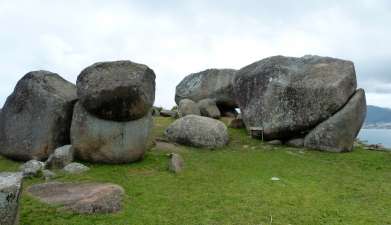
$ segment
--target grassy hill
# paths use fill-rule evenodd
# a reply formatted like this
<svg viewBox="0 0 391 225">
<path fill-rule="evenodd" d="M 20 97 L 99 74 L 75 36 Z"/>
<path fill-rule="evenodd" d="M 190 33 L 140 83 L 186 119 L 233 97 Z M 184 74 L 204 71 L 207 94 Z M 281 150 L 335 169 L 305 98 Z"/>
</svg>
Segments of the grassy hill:
<svg viewBox="0 0 391 225">
<path fill-rule="evenodd" d="M 352 225 L 391 224 L 391 154 L 386 152 L 376 152 L 366 151 L 358 147 L 351 153 L 337 154 L 283 147 L 270 146 L 249 138 L 245 130 L 229 129 L 231 142 L 227 147 L 213 151 L 179 146 L 171 149 L 180 152 L 185 159 L 185 171 L 177 176 L 167 171 L 167 149 L 155 148 L 148 152 L 142 162 L 125 165 L 103 165 L 86 163 L 92 169 L 83 175 L 68 175 L 60 174 L 58 181 L 87 181 L 110 182 L 123 186 L 126 192 L 121 213 L 110 215 L 102 215 L 84 216 L 68 213 L 38 202 L 26 194 L 22 195 L 21 224 L 48 224 L 52 225 L 95 224 L 187 224 L 230 224 L 317 225 L 321 224 Z M 154 137 L 162 136 L 164 128 L 173 121 L 169 118 L 155 118 Z M 0 171 L 8 171 L 17 170 L 19 163 L 0 158 Z M 36 178 L 25 181 L 24 188 L 34 183 L 44 182 Z M 271 177 L 278 177 L 281 181 L 272 181 Z"/>
</svg>

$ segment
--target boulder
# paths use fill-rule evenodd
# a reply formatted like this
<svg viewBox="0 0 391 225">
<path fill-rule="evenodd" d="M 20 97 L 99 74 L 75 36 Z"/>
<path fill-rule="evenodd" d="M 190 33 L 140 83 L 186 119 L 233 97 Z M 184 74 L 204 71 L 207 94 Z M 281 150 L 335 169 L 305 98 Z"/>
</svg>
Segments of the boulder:
<svg viewBox="0 0 391 225">
<path fill-rule="evenodd" d="M 193 115 L 189 115 L 179 119 L 174 122 L 166 129 L 165 134 L 170 141 L 185 145 L 197 147 L 210 148 L 216 148 L 221 147 L 227 144 L 229 139 L 227 128 L 223 122 L 213 119 L 205 117 Z"/>
<path fill-rule="evenodd" d="M 152 117 L 150 113 L 140 119 L 127 122 L 120 122 L 104 120 L 98 118 L 87 112 L 81 104 L 77 103 L 75 106 L 71 130 L 71 140 L 74 152 L 76 158 L 90 162 L 115 163 L 127 163 L 136 161 L 142 159 L 147 147 L 147 142 L 150 136 L 153 123 Z"/>
<path fill-rule="evenodd" d="M 22 183 L 23 177 L 22 173 L 15 173 L 1 172 L 0 175 L 0 225 L 14 225 L 18 224 L 19 218 L 18 219 L 19 212 L 18 214 L 19 208 L 19 201 L 20 195 L 22 191 Z"/>
<path fill-rule="evenodd" d="M 170 117 L 175 118 L 179 115 L 178 114 L 176 111 L 168 110 L 164 110 L 164 109 L 160 111 L 160 116 L 165 117 Z"/>
<path fill-rule="evenodd" d="M 77 93 L 81 103 L 87 111 L 99 118 L 107 120 L 120 121 L 127 121 L 140 119 L 148 113 L 154 102 L 155 98 L 155 75 L 154 71 L 145 65 L 140 64 L 129 61 L 115 61 L 111 62 L 102 62 L 96 63 L 88 67 L 81 72 L 77 79 Z"/>
<path fill-rule="evenodd" d="M 285 144 L 289 146 L 299 148 L 304 146 L 304 139 L 302 138 L 295 138 L 288 140 Z"/>
<path fill-rule="evenodd" d="M 40 175 L 45 166 L 45 163 L 35 160 L 31 160 L 25 163 L 20 166 L 20 170 L 22 173 L 24 177 L 35 177 Z"/>
<path fill-rule="evenodd" d="M 171 153 L 170 156 L 169 167 L 169 171 L 173 172 L 174 173 L 180 173 L 183 169 L 184 165 L 184 161 L 182 157 L 179 154 L 175 153 Z"/>
<path fill-rule="evenodd" d="M 199 100 L 198 105 L 199 109 L 202 116 L 218 119 L 220 118 L 221 114 L 219 109 L 217 106 L 215 101 L 211 99 L 204 99 L 200 101 Z"/>
<path fill-rule="evenodd" d="M 76 162 L 72 163 L 71 163 L 67 165 L 63 168 L 63 172 L 64 171 L 71 174 L 78 174 L 83 173 L 89 170 L 89 167 L 86 166 L 80 163 L 74 163 Z"/>
<path fill-rule="evenodd" d="M 70 183 L 50 182 L 48 183 L 32 185 L 27 191 L 31 195 L 43 203 L 55 206 L 63 206 L 63 208 L 78 214 L 104 214 L 117 212 L 121 210 L 121 203 L 124 193 L 123 188 L 117 185 L 104 183 Z"/>
<path fill-rule="evenodd" d="M 236 70 L 230 69 L 209 69 L 204 71 L 196 73 L 191 74 L 187 76 L 177 85 L 176 89 L 175 100 L 177 104 L 183 99 L 190 99 L 197 102 L 203 99 L 208 98 L 215 100 L 218 106 L 224 106 L 234 108 L 237 106 L 233 89 L 233 81 L 235 76 Z"/>
<path fill-rule="evenodd" d="M 73 161 L 73 152 L 72 145 L 66 145 L 56 149 L 53 154 L 51 154 L 46 162 L 46 167 L 50 169 L 61 169 Z"/>
<path fill-rule="evenodd" d="M 352 150 L 355 138 L 356 138 L 364 122 L 366 115 L 366 99 L 364 90 L 359 89 L 348 102 L 344 107 L 331 117 L 317 126 L 305 137 L 304 143 L 304 147 L 331 152 L 347 152 Z"/>
<path fill-rule="evenodd" d="M 200 110 L 197 104 L 193 101 L 189 99 L 184 99 L 180 101 L 178 107 L 178 111 L 179 117 L 183 117 L 189 115 L 201 115 Z"/>
<path fill-rule="evenodd" d="M 247 128 L 254 127 L 259 127 L 263 128 L 265 140 L 282 139 L 288 139 L 300 134 L 307 132 L 313 127 L 330 117 L 346 104 L 346 103 L 356 90 L 356 78 L 354 66 L 352 62 L 328 57 L 310 56 L 306 56 L 299 58 L 279 56 L 274 56 L 254 63 L 239 70 L 236 75 L 234 82 L 234 89 L 236 96 L 243 118 Z"/>
<path fill-rule="evenodd" d="M 26 161 L 32 159 L 40 160 L 45 159 L 58 147 L 69 143 L 69 132 L 72 116 L 73 106 L 76 99 L 76 87 L 71 83 L 63 79 L 57 74 L 46 71 L 33 71 L 25 75 L 17 84 L 13 92 L 7 99 L 2 111 L 0 119 L 0 152 L 3 155 L 12 159 Z"/>
</svg>

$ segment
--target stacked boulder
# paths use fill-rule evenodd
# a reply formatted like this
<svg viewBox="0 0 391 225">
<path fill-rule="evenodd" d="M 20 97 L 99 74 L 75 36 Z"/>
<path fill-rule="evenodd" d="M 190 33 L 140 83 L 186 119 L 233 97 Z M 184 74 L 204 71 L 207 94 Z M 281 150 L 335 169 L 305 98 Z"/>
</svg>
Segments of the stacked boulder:
<svg viewBox="0 0 391 225">
<path fill-rule="evenodd" d="M 235 110 L 237 106 L 233 89 L 233 83 L 236 71 L 232 69 L 210 69 L 200 72 L 191 74 L 187 76 L 176 86 L 175 102 L 180 106 L 182 100 L 191 101 L 198 104 L 199 113 L 191 113 L 191 115 L 200 115 L 208 117 L 216 118 L 227 115 L 234 116 L 237 114 Z M 180 112 L 181 107 L 178 107 Z"/>
<path fill-rule="evenodd" d="M 300 58 L 279 56 L 275 56 L 258 61 L 239 70 L 234 80 L 234 93 L 242 114 L 242 118 L 246 127 L 249 131 L 254 130 L 262 130 L 262 137 L 266 140 L 273 140 L 277 139 L 287 141 L 294 139 L 291 143 L 297 145 L 304 145 L 305 147 L 327 151 L 338 152 L 351 151 L 354 140 L 362 126 L 366 115 L 366 107 L 365 92 L 361 89 L 357 90 L 357 84 L 354 64 L 349 61 L 326 57 L 312 56 L 305 56 Z"/>
<path fill-rule="evenodd" d="M 155 73 L 148 66 L 128 61 L 116 61 L 112 62 L 106 62 L 96 63 L 88 67 L 81 72 L 77 80 L 77 95 L 79 99 L 74 108 L 71 130 L 71 141 L 76 158 L 92 162 L 115 163 L 122 163 L 133 162 L 141 159 L 146 151 L 148 141 L 153 123 L 151 112 L 155 97 Z"/>
<path fill-rule="evenodd" d="M 0 154 L 12 159 L 27 161 L 33 159 L 41 160 L 47 158 L 56 148 L 70 143 L 69 133 L 72 117 L 73 107 L 76 100 L 76 89 L 75 85 L 65 80 L 57 74 L 46 71 L 34 71 L 26 74 L 17 84 L 13 92 L 7 99 L 0 116 Z"/>
</svg>

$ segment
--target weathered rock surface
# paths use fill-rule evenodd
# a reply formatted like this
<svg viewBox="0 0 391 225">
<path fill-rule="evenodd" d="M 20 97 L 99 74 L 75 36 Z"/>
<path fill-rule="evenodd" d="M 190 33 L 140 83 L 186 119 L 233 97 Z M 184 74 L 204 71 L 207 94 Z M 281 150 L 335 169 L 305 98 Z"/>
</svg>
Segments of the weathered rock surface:
<svg viewBox="0 0 391 225">
<path fill-rule="evenodd" d="M 87 111 L 101 119 L 120 121 L 127 121 L 139 119 L 145 116 L 153 105 L 155 97 L 155 75 L 153 71 L 145 65 L 139 64 L 129 61 L 114 61 L 112 62 L 101 62 L 93 64 L 82 71 L 78 77 L 77 82 L 77 93 L 81 103 Z"/>
<path fill-rule="evenodd" d="M 137 161 L 142 158 L 147 148 L 147 142 L 149 138 L 153 123 L 152 117 L 150 113 L 140 119 L 127 122 L 120 122 L 103 120 L 96 117 L 87 112 L 81 104 L 77 103 L 75 107 L 71 130 L 71 140 L 74 151 L 75 157 L 90 162 L 117 163 L 125 163 Z"/>
<path fill-rule="evenodd" d="M 197 104 L 193 101 L 189 99 L 184 99 L 180 101 L 178 107 L 178 111 L 179 117 L 183 117 L 189 115 L 201 115 L 200 110 Z"/>
<path fill-rule="evenodd" d="M 0 122 L 0 154 L 13 159 L 26 161 L 32 159 L 40 160 L 45 159 L 58 147 L 69 143 L 69 132 L 72 116 L 73 106 L 76 99 L 76 87 L 71 83 L 63 79 L 57 74 L 46 71 L 34 71 L 27 74 L 18 82 L 12 94 L 8 97 L 1 114 Z"/>
<path fill-rule="evenodd" d="M 169 167 L 169 171 L 173 172 L 174 173 L 179 173 L 183 170 L 184 164 L 184 160 L 181 155 L 180 155 L 176 153 L 172 153 L 171 155 L 170 153 Z"/>
<path fill-rule="evenodd" d="M 31 160 L 25 163 L 20 166 L 20 170 L 22 173 L 24 177 L 32 177 L 40 175 L 40 174 L 44 168 L 45 167 L 45 163 L 35 160 Z"/>
<path fill-rule="evenodd" d="M 177 85 L 176 90 L 175 100 L 177 104 L 183 99 L 190 99 L 197 102 L 203 99 L 208 98 L 215 100 L 217 105 L 221 105 L 234 108 L 237 106 L 235 99 L 235 96 L 233 92 L 233 79 L 234 79 L 236 70 L 230 69 L 209 69 L 204 71 L 188 75 Z"/>
<path fill-rule="evenodd" d="M 2 172 L 0 175 L 0 225 L 14 225 L 18 224 L 19 218 L 18 220 L 19 199 L 22 189 L 22 183 L 23 177 L 22 173 L 12 173 Z"/>
<path fill-rule="evenodd" d="M 306 56 L 299 58 L 279 56 L 275 56 L 258 61 L 239 70 L 236 75 L 234 83 L 234 89 L 237 101 L 241 110 L 246 127 L 262 127 L 264 131 L 264 137 L 269 140 L 276 139 L 288 139 L 303 132 L 307 132 L 311 128 L 328 118 L 338 111 L 349 99 L 354 93 L 356 89 L 356 77 L 353 62 L 326 57 L 312 56 Z"/>
<path fill-rule="evenodd" d="M 305 138 L 304 143 L 305 147 L 326 151 L 335 152 L 344 152 L 351 151 L 355 140 L 364 122 L 366 115 L 366 108 L 367 110 L 365 94 L 364 90 L 359 89 L 342 109 L 334 115 L 314 128 Z"/>
<path fill-rule="evenodd" d="M 298 147 L 296 148 L 304 147 L 304 139 L 302 138 L 294 138 L 292 139 L 287 141 L 285 144 L 292 147 Z"/>
<path fill-rule="evenodd" d="M 121 203 L 124 193 L 123 188 L 117 185 L 111 184 L 87 183 L 68 183 L 50 182 L 43 184 L 38 184 L 31 186 L 28 190 L 29 194 L 35 197 L 44 203 L 56 206 L 59 205 L 64 207 L 64 209 L 80 214 L 88 214 L 111 213 L 117 212 L 121 210 Z"/>
<path fill-rule="evenodd" d="M 229 139 L 228 133 L 225 124 L 220 121 L 213 119 L 205 117 L 193 115 L 189 115 L 181 118 L 177 120 L 168 127 L 165 132 L 166 137 L 171 141 L 181 144 L 186 145 L 197 147 L 212 148 L 222 147 L 228 143 Z"/>
<path fill-rule="evenodd" d="M 217 106 L 215 101 L 211 99 L 203 99 L 197 103 L 202 116 L 218 119 L 221 115 L 219 108 Z"/>
<path fill-rule="evenodd" d="M 73 161 L 73 152 L 72 145 L 66 145 L 56 149 L 53 154 L 51 154 L 46 162 L 46 167 L 50 169 L 61 169 Z"/>
<path fill-rule="evenodd" d="M 168 110 L 164 110 L 164 109 L 160 111 L 160 116 L 165 117 L 170 117 L 175 118 L 179 115 L 178 114 L 176 111 Z"/>
<path fill-rule="evenodd" d="M 64 171 L 71 174 L 78 174 L 83 173 L 89 170 L 89 167 L 86 166 L 80 163 L 74 163 L 76 162 L 72 163 L 71 163 L 67 165 L 63 168 Z"/>
</svg>

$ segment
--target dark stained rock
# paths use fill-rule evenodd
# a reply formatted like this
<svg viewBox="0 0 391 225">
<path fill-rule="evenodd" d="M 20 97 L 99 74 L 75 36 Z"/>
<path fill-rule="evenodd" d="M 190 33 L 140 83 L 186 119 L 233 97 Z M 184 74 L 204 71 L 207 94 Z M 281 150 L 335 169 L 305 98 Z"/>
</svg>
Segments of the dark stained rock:
<svg viewBox="0 0 391 225">
<path fill-rule="evenodd" d="M 169 171 L 173 172 L 174 173 L 179 173 L 183 170 L 184 164 L 184 160 L 180 155 L 176 153 L 172 153 L 171 155 L 170 153 L 169 167 Z"/>
<path fill-rule="evenodd" d="M 66 145 L 56 149 L 53 154 L 51 154 L 46 162 L 46 168 L 55 169 L 61 169 L 65 167 L 66 165 L 70 164 L 73 160 L 73 150 L 71 145 Z"/>
<path fill-rule="evenodd" d="M 354 141 L 358 134 L 364 122 L 366 115 L 366 99 L 364 90 L 359 89 L 348 102 L 345 106 L 334 115 L 314 128 L 305 138 L 304 145 L 308 148 L 332 152 L 344 152 L 351 151 L 353 147 Z"/>
<path fill-rule="evenodd" d="M 174 122 L 166 129 L 165 134 L 170 141 L 185 145 L 197 147 L 212 148 L 216 148 L 221 147 L 227 144 L 229 140 L 227 129 L 224 123 L 220 121 L 213 119 L 205 117 L 193 115 L 189 115 L 179 119 Z"/>
<path fill-rule="evenodd" d="M 82 105 L 92 114 L 102 119 L 117 121 L 127 121 L 139 119 L 145 116 L 153 105 L 155 98 L 155 72 L 145 65 L 139 64 L 129 61 L 114 61 L 112 62 L 101 62 L 93 64 L 82 71 L 78 77 L 77 82 L 77 93 Z"/>
<path fill-rule="evenodd" d="M 1 172 L 0 175 L 0 225 L 14 225 L 18 224 L 19 218 L 18 219 L 19 204 L 19 200 L 22 190 L 22 185 L 23 177 L 22 173 L 15 173 Z"/>
<path fill-rule="evenodd" d="M 201 100 L 197 103 L 202 116 L 218 119 L 220 118 L 221 114 L 219 109 L 217 106 L 215 101 L 207 98 L 208 99 L 205 99 Z"/>
<path fill-rule="evenodd" d="M 180 101 L 178 107 L 178 111 L 179 117 L 183 117 L 189 115 L 201 115 L 200 110 L 197 104 L 193 101 L 189 99 L 184 99 Z"/>
<path fill-rule="evenodd" d="M 354 93 L 356 89 L 356 77 L 353 62 L 326 57 L 312 56 L 306 56 L 299 58 L 279 56 L 274 56 L 254 63 L 239 70 L 236 75 L 234 83 L 234 89 L 239 106 L 243 115 L 243 119 L 247 128 L 254 127 L 262 127 L 264 131 L 264 136 L 266 140 L 279 139 L 288 139 L 303 132 L 307 132 L 311 128 L 328 118 L 340 109 Z"/>
<path fill-rule="evenodd" d="M 80 214 L 90 214 L 113 213 L 121 210 L 121 203 L 124 193 L 123 188 L 117 185 L 111 184 L 87 183 L 71 183 L 49 182 L 50 183 L 36 184 L 27 189 L 29 194 L 35 197 L 42 202 L 48 204 L 55 206 L 60 205 L 65 209 Z"/>
<path fill-rule="evenodd" d="M 203 99 L 208 98 L 215 100 L 217 105 L 220 106 L 221 105 L 233 108 L 237 106 L 235 100 L 235 96 L 233 92 L 233 79 L 234 79 L 236 70 L 230 69 L 209 69 L 204 71 L 196 73 L 191 74 L 187 76 L 177 85 L 176 89 L 176 93 L 175 100 L 177 104 L 183 99 L 190 99 L 197 102 Z"/>
<path fill-rule="evenodd" d="M 152 117 L 150 113 L 139 119 L 127 122 L 120 122 L 104 120 L 98 118 L 87 112 L 81 104 L 77 103 L 75 106 L 71 130 L 71 140 L 74 152 L 76 158 L 91 162 L 114 163 L 127 163 L 136 161 L 142 159 L 147 147 L 147 142 L 149 138 L 153 123 Z"/>
<path fill-rule="evenodd" d="M 69 132 L 72 116 L 74 102 L 76 101 L 76 89 L 75 85 L 63 79 L 57 74 L 46 71 L 33 71 L 25 75 L 17 84 L 12 94 L 8 97 L 1 114 L 0 121 L 0 154 L 13 159 L 26 161 L 32 159 L 40 160 L 45 159 L 58 147 L 69 143 Z"/>
</svg>

